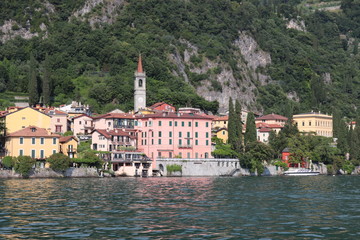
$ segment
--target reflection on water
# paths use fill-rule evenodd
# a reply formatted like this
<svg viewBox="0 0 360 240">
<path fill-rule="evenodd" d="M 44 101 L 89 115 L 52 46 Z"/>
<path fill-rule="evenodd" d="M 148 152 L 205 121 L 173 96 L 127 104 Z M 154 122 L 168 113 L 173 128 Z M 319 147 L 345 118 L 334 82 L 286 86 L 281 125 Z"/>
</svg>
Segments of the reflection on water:
<svg viewBox="0 0 360 240">
<path fill-rule="evenodd" d="M 254 177 L 232 178 L 131 178 L 91 179 L 26 179 L 0 180 L 0 238 L 5 239 L 27 238 L 31 239 L 54 238 L 87 239 L 201 239 L 205 238 L 210 239 L 288 239 L 296 238 L 305 239 L 332 238 L 355 239 L 360 238 L 359 222 L 360 218 L 360 202 L 359 177 L 337 177 L 317 176 L 313 177 Z"/>
</svg>

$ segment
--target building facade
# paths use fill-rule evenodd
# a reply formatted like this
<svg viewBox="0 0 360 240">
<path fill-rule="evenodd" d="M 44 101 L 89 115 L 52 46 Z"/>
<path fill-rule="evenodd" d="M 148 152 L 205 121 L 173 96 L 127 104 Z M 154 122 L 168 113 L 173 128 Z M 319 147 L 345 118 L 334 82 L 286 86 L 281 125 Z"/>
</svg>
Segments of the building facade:
<svg viewBox="0 0 360 240">
<path fill-rule="evenodd" d="M 51 134 L 47 129 L 41 128 L 34 126 L 30 126 L 23 129 L 11 133 L 6 136 L 6 142 L 5 146 L 6 152 L 6 156 L 18 157 L 19 156 L 29 156 L 35 159 L 43 159 L 47 158 L 53 154 L 59 152 L 59 141 L 60 135 L 56 134 Z"/>
<path fill-rule="evenodd" d="M 138 149 L 143 152 L 156 164 L 156 158 L 211 158 L 211 127 L 212 117 L 194 114 L 181 113 L 158 113 L 160 114 L 145 115 L 137 117 L 137 121 L 134 128 L 138 130 Z"/>
<path fill-rule="evenodd" d="M 319 112 L 312 112 L 308 113 L 298 114 L 293 116 L 293 120 L 296 124 L 300 132 L 308 134 L 314 134 L 320 136 L 329 137 L 333 137 L 333 122 L 332 115 L 329 115 L 323 114 Z"/>
</svg>

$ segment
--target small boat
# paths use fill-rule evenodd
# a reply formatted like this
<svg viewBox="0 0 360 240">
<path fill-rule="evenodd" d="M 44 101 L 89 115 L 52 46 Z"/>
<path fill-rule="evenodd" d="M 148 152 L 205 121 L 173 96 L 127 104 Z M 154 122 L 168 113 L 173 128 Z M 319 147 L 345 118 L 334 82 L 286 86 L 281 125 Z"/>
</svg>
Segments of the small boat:
<svg viewBox="0 0 360 240">
<path fill-rule="evenodd" d="M 320 172 L 314 171 L 310 170 L 312 169 L 302 168 L 290 168 L 290 169 L 284 172 L 283 174 L 287 176 L 315 176 L 320 174 Z"/>
</svg>

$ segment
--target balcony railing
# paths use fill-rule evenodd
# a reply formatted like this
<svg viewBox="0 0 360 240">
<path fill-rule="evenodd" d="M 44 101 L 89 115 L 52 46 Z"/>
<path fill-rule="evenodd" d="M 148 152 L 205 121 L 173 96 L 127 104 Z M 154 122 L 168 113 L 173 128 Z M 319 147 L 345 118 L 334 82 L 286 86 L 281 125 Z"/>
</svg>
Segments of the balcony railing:
<svg viewBox="0 0 360 240">
<path fill-rule="evenodd" d="M 192 148 L 192 145 L 190 144 L 186 144 L 182 145 L 178 145 L 178 148 Z"/>
</svg>

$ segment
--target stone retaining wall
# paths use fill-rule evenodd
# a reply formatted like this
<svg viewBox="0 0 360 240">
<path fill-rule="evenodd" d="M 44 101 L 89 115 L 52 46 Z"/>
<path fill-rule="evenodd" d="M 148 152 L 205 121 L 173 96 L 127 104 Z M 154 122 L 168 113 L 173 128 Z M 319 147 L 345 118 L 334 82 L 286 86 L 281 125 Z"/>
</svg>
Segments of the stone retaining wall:
<svg viewBox="0 0 360 240">
<path fill-rule="evenodd" d="M 30 172 L 30 174 L 29 178 L 53 178 L 74 177 L 100 177 L 96 168 L 69 168 L 64 172 L 57 172 L 49 168 L 36 168 Z M 19 174 L 15 173 L 15 171 L 11 170 L 0 170 L 0 178 L 21 178 L 23 177 Z"/>
</svg>

